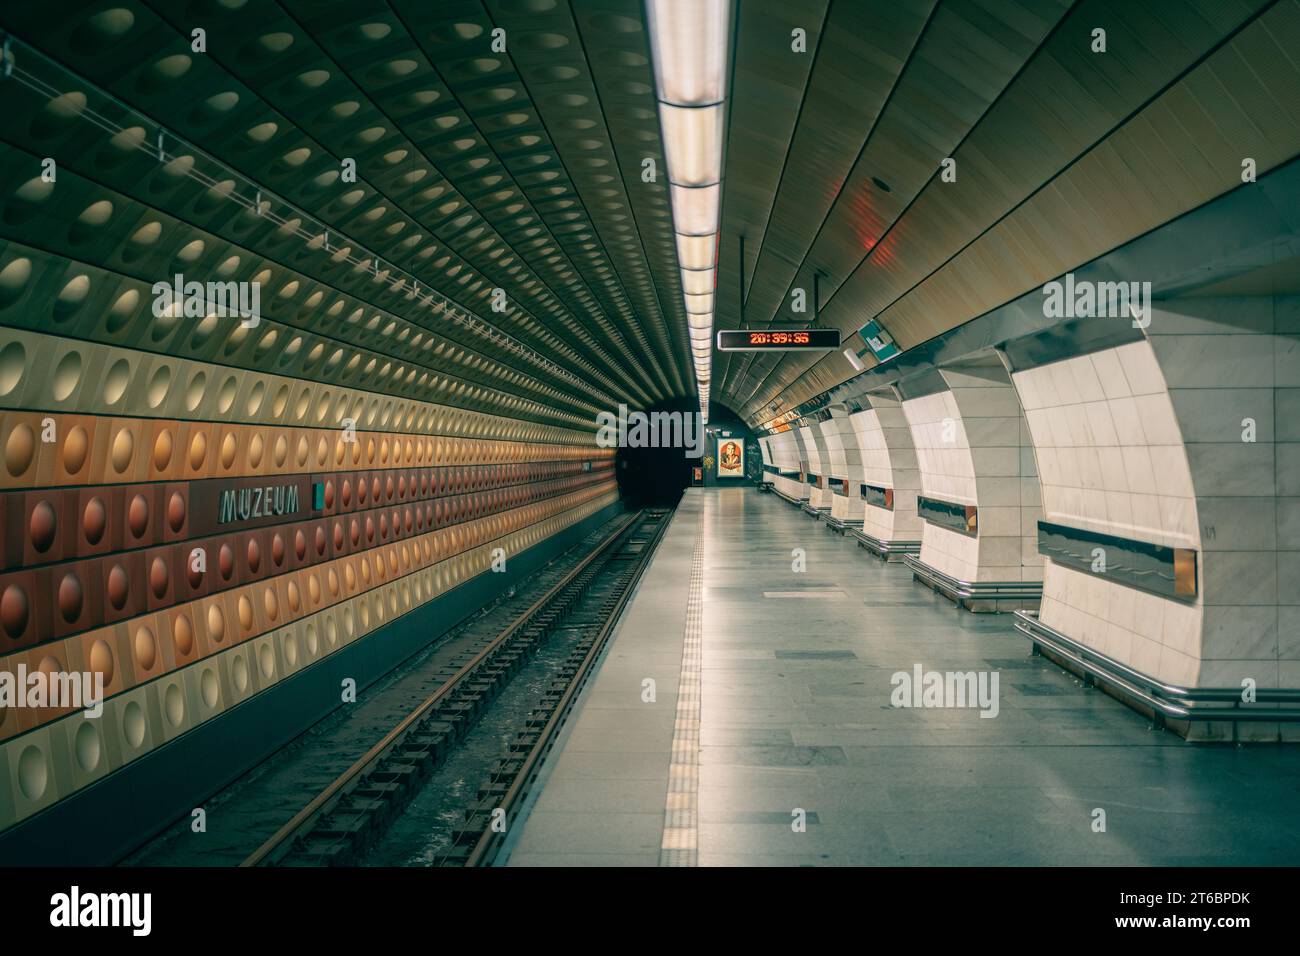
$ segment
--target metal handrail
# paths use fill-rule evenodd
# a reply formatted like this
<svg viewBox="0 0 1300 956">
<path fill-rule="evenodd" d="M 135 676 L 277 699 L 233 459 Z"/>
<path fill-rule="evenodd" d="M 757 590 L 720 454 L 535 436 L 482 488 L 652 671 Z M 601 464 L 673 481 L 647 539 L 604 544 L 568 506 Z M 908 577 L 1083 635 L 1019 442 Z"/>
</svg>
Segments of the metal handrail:
<svg viewBox="0 0 1300 956">
<path fill-rule="evenodd" d="M 905 553 L 902 560 L 916 574 L 937 584 L 960 599 L 1023 599 L 1040 598 L 1042 593 L 1042 582 L 1004 581 L 970 582 L 946 574 L 920 560 L 918 556 Z"/>
<path fill-rule="evenodd" d="M 1165 682 L 1137 670 L 1094 648 L 1089 647 L 1040 621 L 1034 612 L 1016 611 L 1015 628 L 1037 645 L 1046 647 L 1077 665 L 1088 674 L 1122 690 L 1166 717 L 1180 720 L 1267 721 L 1300 721 L 1300 707 L 1253 710 L 1242 698 L 1242 687 L 1206 687 L 1190 688 Z M 1300 688 L 1257 688 L 1254 703 L 1300 702 Z M 1232 708 L 1196 706 L 1198 702 L 1234 703 Z"/>
<path fill-rule="evenodd" d="M 880 539 L 868 533 L 862 528 L 848 528 L 848 534 L 856 539 L 863 545 L 880 555 L 918 553 L 921 547 L 921 541 L 895 540 L 888 541 L 884 539 Z"/>
<path fill-rule="evenodd" d="M 799 506 L 807 499 L 796 499 L 773 485 L 773 491 L 782 498 L 793 505 Z"/>
</svg>

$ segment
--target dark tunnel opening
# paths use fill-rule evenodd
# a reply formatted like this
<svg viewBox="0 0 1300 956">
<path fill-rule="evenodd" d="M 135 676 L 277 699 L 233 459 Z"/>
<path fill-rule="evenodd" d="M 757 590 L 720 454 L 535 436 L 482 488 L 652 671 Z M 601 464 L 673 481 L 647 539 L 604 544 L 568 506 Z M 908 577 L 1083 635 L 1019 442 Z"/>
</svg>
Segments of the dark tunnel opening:
<svg viewBox="0 0 1300 956">
<path fill-rule="evenodd" d="M 756 438 L 732 410 L 717 403 L 711 403 L 708 423 L 693 434 L 687 426 L 697 424 L 698 406 L 692 398 L 662 402 L 645 410 L 638 430 L 637 411 L 626 412 L 626 424 L 621 427 L 616 462 L 616 474 L 621 495 L 628 508 L 675 507 L 688 487 L 698 485 L 707 487 L 741 485 L 761 480 L 761 453 Z M 744 478 L 719 477 L 717 463 L 719 441 L 725 446 L 735 438 L 743 441 Z M 669 436 L 666 446 L 663 436 Z"/>
</svg>

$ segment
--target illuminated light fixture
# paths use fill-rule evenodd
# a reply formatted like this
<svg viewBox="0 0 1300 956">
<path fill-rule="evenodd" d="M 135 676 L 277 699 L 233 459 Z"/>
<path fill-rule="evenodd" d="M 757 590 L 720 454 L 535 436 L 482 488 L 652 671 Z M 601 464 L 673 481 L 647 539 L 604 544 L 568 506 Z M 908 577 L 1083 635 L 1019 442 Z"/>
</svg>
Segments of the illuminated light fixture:
<svg viewBox="0 0 1300 956">
<path fill-rule="evenodd" d="M 720 181 L 723 126 L 723 110 L 721 105 L 701 107 L 683 107 L 661 104 L 660 111 L 669 181 L 673 184 L 685 187 L 710 185 Z"/>
<path fill-rule="evenodd" d="M 707 186 L 692 187 L 670 186 L 673 217 L 675 229 L 679 234 L 689 236 L 711 236 L 717 233 L 718 227 L 720 183 Z"/>
<path fill-rule="evenodd" d="M 720 225 L 720 206 L 729 36 L 731 30 L 732 0 L 645 0 L 677 250 L 703 422 L 707 423 L 711 360 L 717 235 Z"/>
<path fill-rule="evenodd" d="M 731 8 L 730 0 L 647 0 L 646 8 L 654 61 L 658 99 L 671 105 L 694 106 L 717 104 L 724 100 Z"/>
<path fill-rule="evenodd" d="M 863 371 L 865 367 L 864 364 L 854 349 L 848 347 L 843 353 L 855 371 Z"/>
<path fill-rule="evenodd" d="M 713 306 L 714 296 L 712 292 L 699 295 L 685 295 L 686 311 L 691 314 L 709 314 L 713 312 Z"/>
<path fill-rule="evenodd" d="M 679 234 L 676 237 L 677 252 L 681 269 L 690 270 L 711 269 L 714 263 L 715 245 L 715 236 L 687 236 Z"/>
<path fill-rule="evenodd" d="M 714 291 L 714 269 L 691 270 L 683 269 L 681 273 L 683 292 L 688 295 L 709 293 Z"/>
</svg>

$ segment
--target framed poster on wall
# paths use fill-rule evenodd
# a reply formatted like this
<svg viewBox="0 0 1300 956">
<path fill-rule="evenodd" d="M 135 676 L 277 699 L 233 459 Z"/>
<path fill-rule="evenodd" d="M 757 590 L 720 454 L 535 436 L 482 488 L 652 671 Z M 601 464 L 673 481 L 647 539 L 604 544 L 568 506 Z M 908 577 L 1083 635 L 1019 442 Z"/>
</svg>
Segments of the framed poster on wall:
<svg viewBox="0 0 1300 956">
<path fill-rule="evenodd" d="M 736 438 L 724 438 L 719 440 L 718 447 L 717 476 L 721 478 L 745 478 L 745 444 L 744 439 Z"/>
</svg>

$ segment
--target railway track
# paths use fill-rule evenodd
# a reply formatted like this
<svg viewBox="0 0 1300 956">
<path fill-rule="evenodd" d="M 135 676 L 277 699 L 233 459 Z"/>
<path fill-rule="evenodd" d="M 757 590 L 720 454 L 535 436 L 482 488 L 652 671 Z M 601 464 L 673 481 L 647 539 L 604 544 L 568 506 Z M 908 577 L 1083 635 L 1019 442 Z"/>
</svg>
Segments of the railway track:
<svg viewBox="0 0 1300 956">
<path fill-rule="evenodd" d="M 445 664 L 435 690 L 406 713 L 381 740 L 327 785 L 298 813 L 243 861 L 242 866 L 320 866 L 357 864 L 439 766 L 444 764 L 510 681 L 556 631 L 578 632 L 569 656 L 519 730 L 506 757 L 499 761 L 465 810 L 464 821 L 455 828 L 450 847 L 436 857 L 436 865 L 479 866 L 492 863 L 570 709 L 668 523 L 671 511 L 649 508 L 626 517 L 591 553 L 577 563 L 481 647 L 463 652 Z"/>
</svg>

